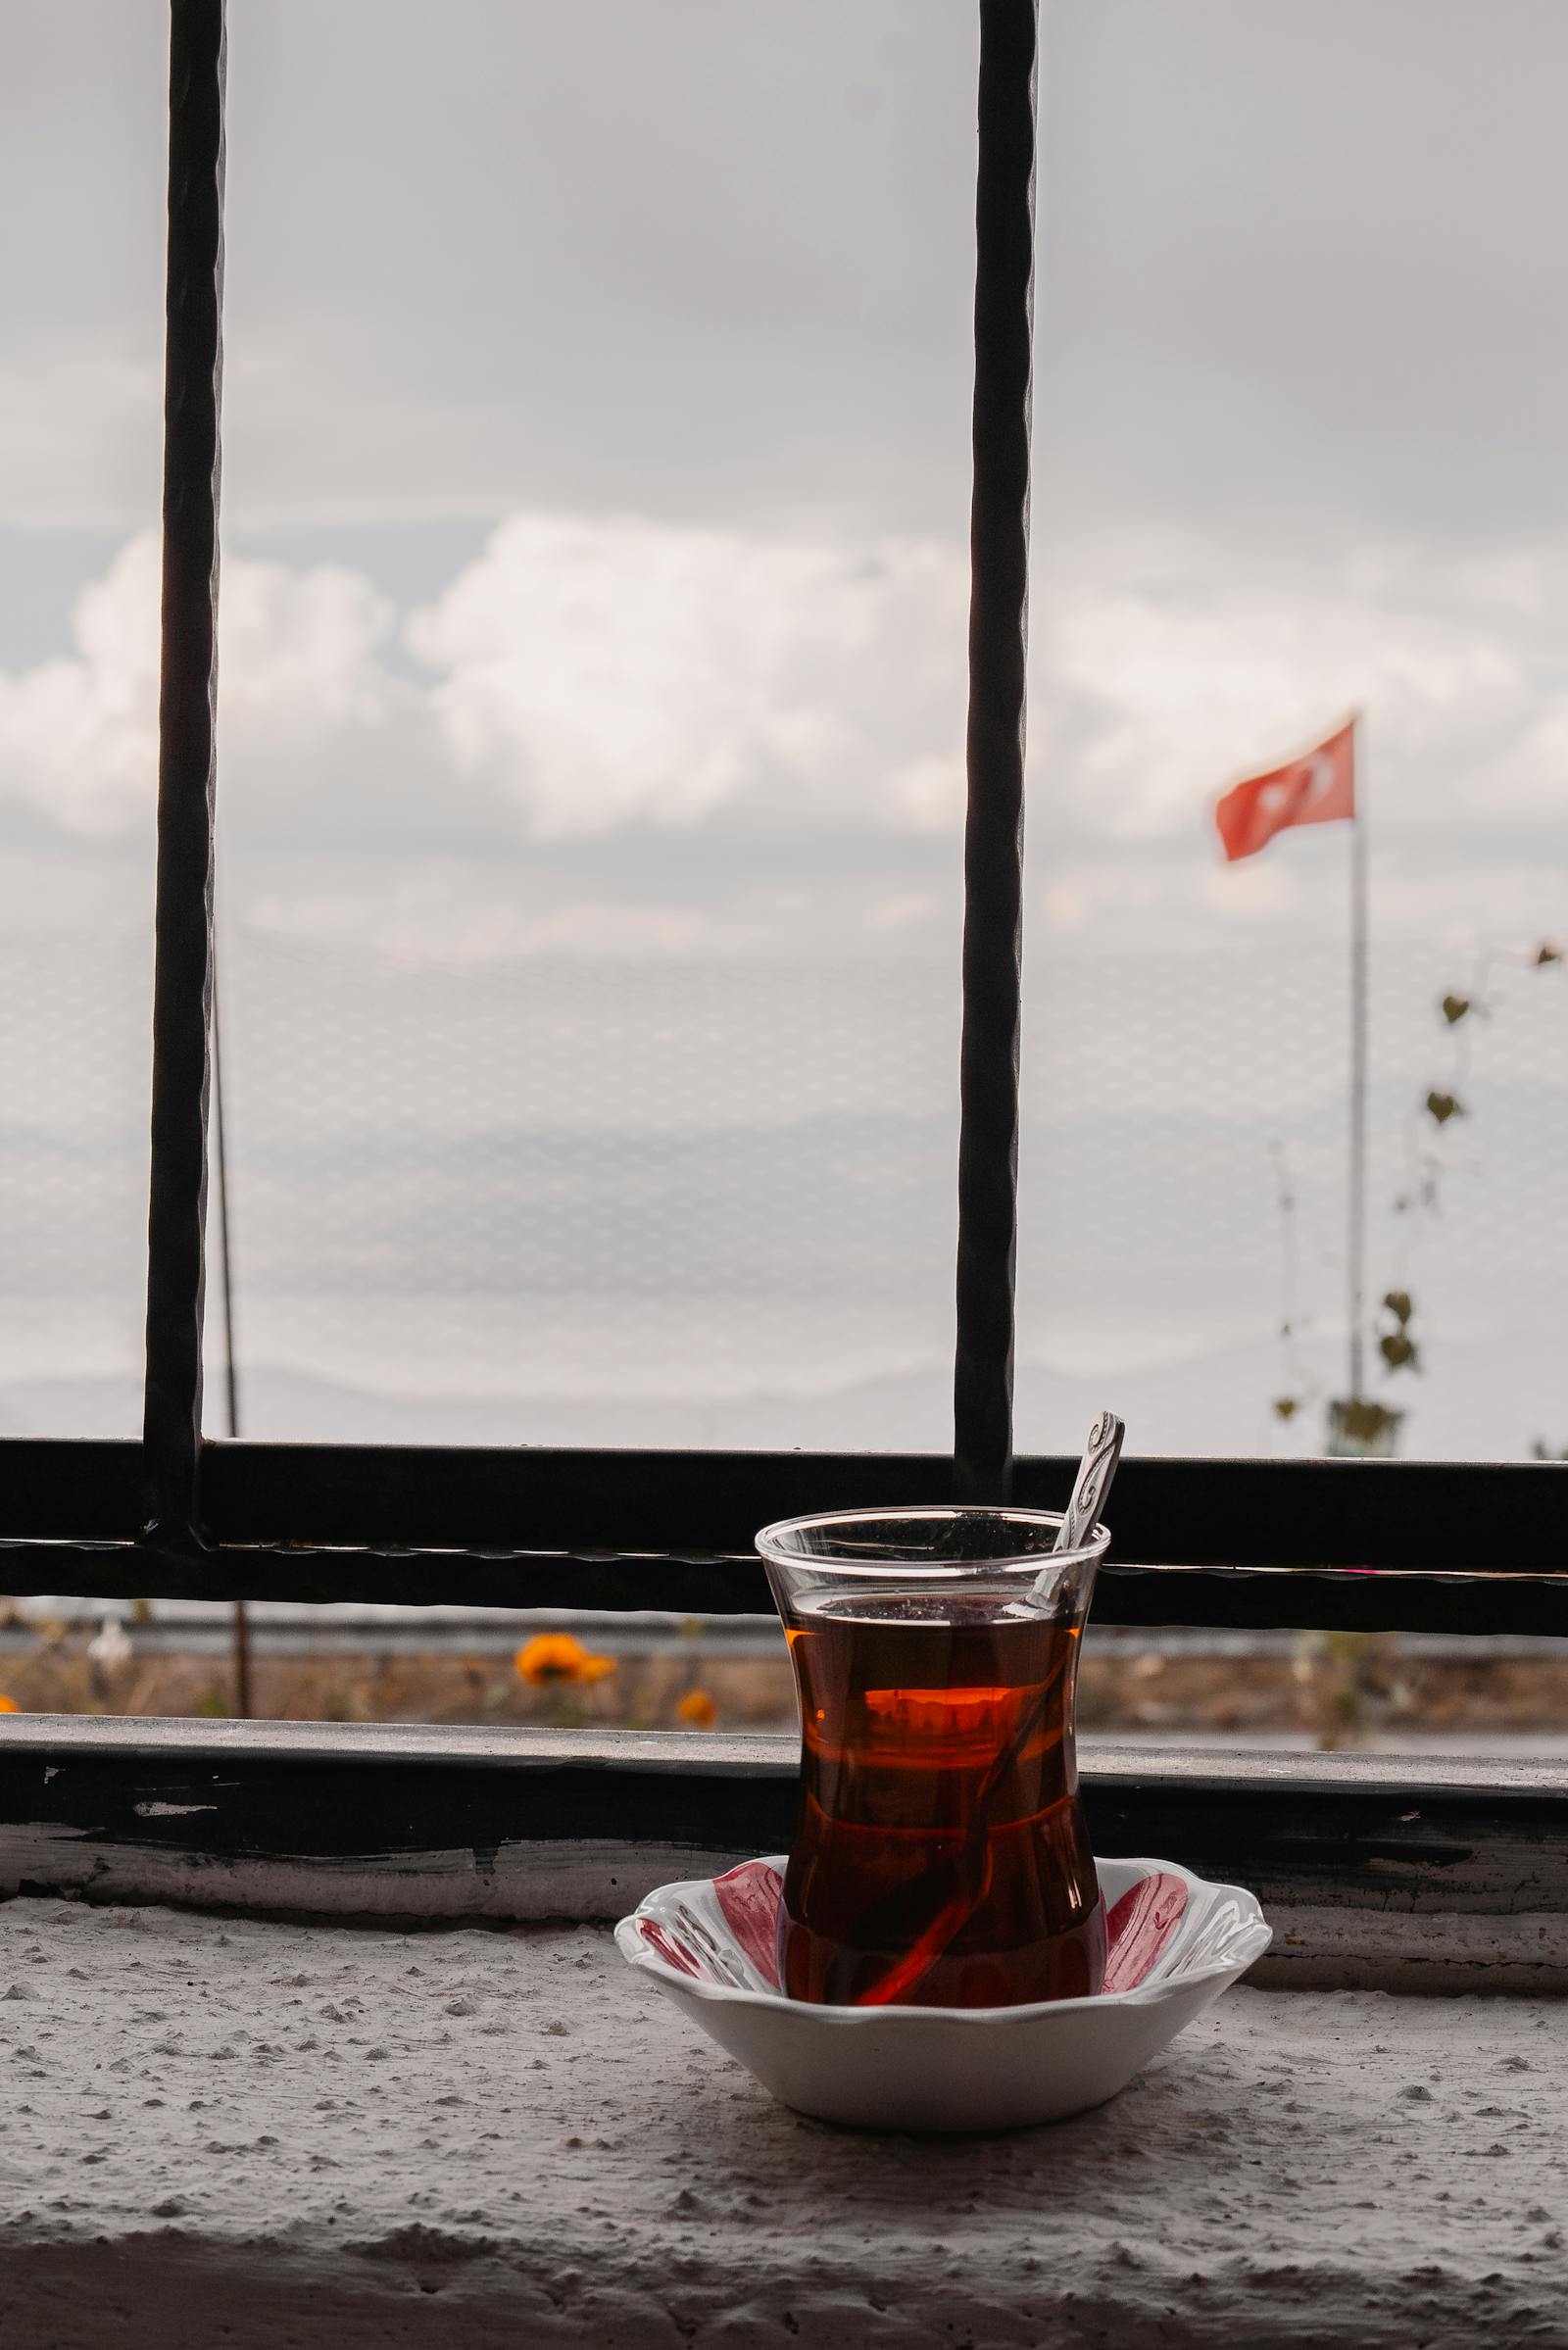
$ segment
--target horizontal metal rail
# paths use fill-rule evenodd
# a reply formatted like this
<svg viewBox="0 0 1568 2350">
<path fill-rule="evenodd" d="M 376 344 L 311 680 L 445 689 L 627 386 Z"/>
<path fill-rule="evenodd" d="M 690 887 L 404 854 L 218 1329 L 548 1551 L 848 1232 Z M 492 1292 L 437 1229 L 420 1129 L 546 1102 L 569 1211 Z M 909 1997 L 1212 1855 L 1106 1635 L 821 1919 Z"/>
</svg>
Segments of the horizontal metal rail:
<svg viewBox="0 0 1568 2350">
<path fill-rule="evenodd" d="M 224 1546 L 195 1562 L 180 1550 L 159 1555 L 139 1546 L 64 1543 L 0 1543 L 0 1585 L 17 1596 L 65 1591 L 109 1601 L 148 1596 L 424 1606 L 431 1603 L 563 1609 L 659 1609 L 692 1615 L 755 1613 L 767 1599 L 761 1572 L 753 1558 L 687 1559 L 669 1552 L 621 1556 L 398 1549 Z M 1110 1564 L 1102 1571 L 1094 1606 L 1097 1622 L 1121 1625 L 1360 1631 L 1411 1630 L 1568 1638 L 1568 1574 L 1540 1579 L 1514 1573 L 1488 1580 L 1450 1571 L 1391 1573 L 1337 1569 L 1129 1567 Z"/>
<path fill-rule="evenodd" d="M 755 1530 L 769 1519 L 811 1510 L 951 1500 L 953 1466 L 946 1454 L 284 1444 L 219 1440 L 204 1444 L 202 1479 L 211 1538 L 217 1545 L 448 1551 L 750 1554 Z M 1190 1567 L 1333 1567 L 1536 1576 L 1568 1572 L 1568 1464 L 1132 1456 L 1121 1465 L 1112 1516 L 1116 1561 Z M 126 1542 L 137 1536 L 139 1447 L 132 1442 L 0 1440 L 0 1484 L 6 1532 L 24 1541 Z M 1015 1497 L 1024 1506 L 1062 1506 L 1075 1465 L 1067 1456 L 1019 1456 Z"/>
<path fill-rule="evenodd" d="M 0 1448 L 0 1491 L 13 1448 L 27 1511 L 6 1513 L 18 1539 L 0 1544 L 0 1589 L 21 1595 L 48 1591 L 93 1596 L 664 1609 L 712 1614 L 759 1612 L 770 1604 L 751 1538 L 766 1519 L 812 1509 L 946 1500 L 953 1491 L 953 1463 L 944 1455 L 469 1449 L 211 1443 L 204 1447 L 203 1486 L 212 1548 L 200 1557 L 136 1540 L 137 1447 L 28 1443 Z M 1519 1634 L 1568 1634 L 1568 1465 L 1131 1458 L 1117 1480 L 1113 1561 L 1102 1574 L 1096 1611 L 1102 1623 L 1399 1630 Z M 1072 1470 L 1065 1456 L 1019 1459 L 1014 1491 L 1024 1504 L 1061 1505 Z"/>
<path fill-rule="evenodd" d="M 537 1631 L 565 1632 L 619 1659 L 674 1659 L 712 1665 L 747 1663 L 788 1664 L 783 1630 L 776 1614 L 714 1614 L 698 1618 L 672 1611 L 356 1606 L 274 1601 L 252 1603 L 250 1633 L 254 1654 L 276 1659 L 480 1657 L 512 1658 L 520 1640 Z M 1090 1650 L 1097 1663 L 1147 1660 L 1196 1664 L 1294 1662 L 1300 1654 L 1297 1631 L 1105 1623 L 1096 1614 Z M 1568 1666 L 1568 1638 L 1393 1632 L 1385 1654 L 1398 1663 L 1420 1666 L 1513 1664 Z M 229 1610 L 220 1602 L 155 1601 L 149 1618 L 135 1622 L 131 1637 L 136 1658 L 227 1655 L 233 1643 Z M 98 1631 L 105 1602 L 50 1593 L 0 1617 L 0 1658 L 35 1655 L 40 1638 L 83 1646 Z"/>
</svg>

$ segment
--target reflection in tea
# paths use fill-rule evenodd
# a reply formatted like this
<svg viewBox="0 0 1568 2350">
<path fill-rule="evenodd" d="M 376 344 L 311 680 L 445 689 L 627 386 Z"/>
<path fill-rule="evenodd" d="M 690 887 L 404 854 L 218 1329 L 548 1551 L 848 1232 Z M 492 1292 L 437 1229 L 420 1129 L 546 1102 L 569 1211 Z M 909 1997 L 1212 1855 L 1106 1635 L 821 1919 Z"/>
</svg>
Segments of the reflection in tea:
<svg viewBox="0 0 1568 2350">
<path fill-rule="evenodd" d="M 780 1975 L 791 1996 L 825 2003 L 986 2007 L 1098 1993 L 1104 1967 L 1104 1921 L 1077 1790 L 1070 1726 L 1079 1623 L 1005 1592 L 894 1592 L 798 1600 L 789 1637 L 803 1711 L 803 1812 L 780 1909 Z"/>
</svg>

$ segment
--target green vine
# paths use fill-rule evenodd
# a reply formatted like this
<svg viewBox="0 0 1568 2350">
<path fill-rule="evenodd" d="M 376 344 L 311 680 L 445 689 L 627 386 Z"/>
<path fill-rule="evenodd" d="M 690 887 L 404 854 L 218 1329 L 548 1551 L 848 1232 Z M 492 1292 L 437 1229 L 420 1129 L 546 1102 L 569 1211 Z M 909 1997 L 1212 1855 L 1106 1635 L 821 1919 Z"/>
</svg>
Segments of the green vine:
<svg viewBox="0 0 1568 2350">
<path fill-rule="evenodd" d="M 1412 1331 L 1418 1308 L 1409 1278 L 1409 1266 L 1429 1224 L 1441 1216 L 1446 1163 L 1440 1140 L 1455 1122 L 1467 1119 L 1475 1023 L 1492 1019 L 1498 1005 L 1493 978 L 1503 967 L 1536 971 L 1563 964 L 1565 950 L 1550 940 L 1525 951 L 1491 950 L 1479 956 L 1468 989 L 1446 991 L 1437 1004 L 1443 1032 L 1450 1044 L 1450 1068 L 1419 1095 L 1406 1119 L 1404 1181 L 1392 1205 L 1404 1224 L 1396 1255 L 1395 1282 L 1381 1298 L 1374 1337 L 1386 1379 L 1423 1370 L 1422 1342 Z M 1274 1415 L 1289 1424 L 1319 1393 L 1303 1376 L 1297 1346 L 1295 1196 L 1286 1172 L 1282 1146 L 1272 1145 L 1279 1171 L 1279 1207 L 1285 1258 L 1285 1306 L 1280 1329 L 1289 1385 L 1273 1401 Z M 1380 1400 L 1354 1397 L 1332 1405 L 1336 1435 L 1371 1449 L 1389 1441 L 1401 1413 Z M 1568 1459 L 1568 1449 L 1553 1455 L 1538 1441 L 1536 1457 Z"/>
<path fill-rule="evenodd" d="M 1282 1260 L 1282 1306 L 1279 1333 L 1288 1387 L 1272 1400 L 1273 1413 L 1283 1423 L 1289 1423 L 1318 1395 L 1320 1390 L 1309 1374 L 1299 1342 L 1311 1325 L 1298 1306 L 1299 1261 L 1296 1220 L 1298 1200 L 1284 1144 L 1276 1139 L 1270 1145 L 1275 1170 Z"/>
</svg>

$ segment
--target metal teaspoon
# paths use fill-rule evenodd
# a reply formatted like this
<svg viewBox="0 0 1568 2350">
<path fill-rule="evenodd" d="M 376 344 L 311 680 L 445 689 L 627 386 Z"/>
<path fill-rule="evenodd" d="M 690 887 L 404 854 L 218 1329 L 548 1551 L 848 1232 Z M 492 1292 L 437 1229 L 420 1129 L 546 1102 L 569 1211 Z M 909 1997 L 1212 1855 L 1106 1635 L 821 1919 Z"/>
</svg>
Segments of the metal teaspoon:
<svg viewBox="0 0 1568 2350">
<path fill-rule="evenodd" d="M 1076 1548 L 1088 1538 L 1102 1509 L 1117 1469 L 1125 1434 L 1125 1424 L 1111 1412 L 1102 1412 L 1091 1428 L 1066 1510 L 1053 1547 L 1057 1550 Z"/>
</svg>

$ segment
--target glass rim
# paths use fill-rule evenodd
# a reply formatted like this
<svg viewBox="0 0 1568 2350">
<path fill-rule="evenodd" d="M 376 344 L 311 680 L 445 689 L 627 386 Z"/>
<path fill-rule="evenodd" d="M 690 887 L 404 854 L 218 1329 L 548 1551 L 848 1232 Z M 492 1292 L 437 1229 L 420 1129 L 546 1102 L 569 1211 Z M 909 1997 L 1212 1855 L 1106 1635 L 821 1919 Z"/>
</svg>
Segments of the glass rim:
<svg viewBox="0 0 1568 2350">
<path fill-rule="evenodd" d="M 970 1515 L 1055 1532 L 1063 1524 L 1065 1512 L 1005 1505 L 916 1504 L 807 1513 L 767 1524 L 755 1535 L 755 1546 L 764 1562 L 785 1569 L 849 1579 L 912 1578 L 951 1583 L 991 1573 L 1027 1570 L 1038 1575 L 1048 1563 L 1060 1567 L 1099 1562 L 1109 1545 L 1110 1529 L 1097 1521 L 1082 1543 L 1070 1548 L 996 1553 L 970 1559 L 897 1559 L 812 1553 L 786 1547 L 787 1538 L 809 1530 L 819 1532 L 876 1525 L 950 1523 Z"/>
</svg>

